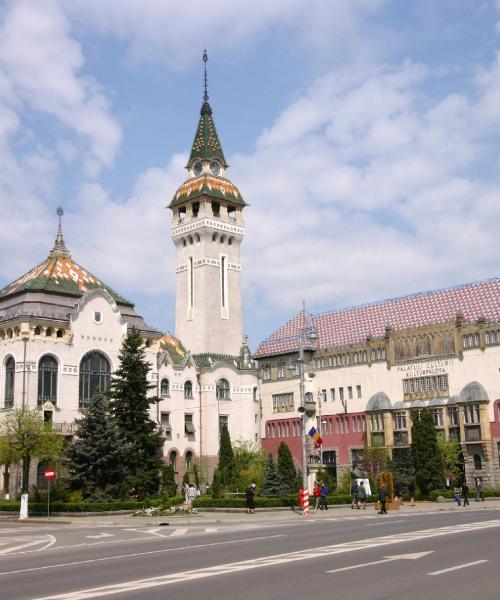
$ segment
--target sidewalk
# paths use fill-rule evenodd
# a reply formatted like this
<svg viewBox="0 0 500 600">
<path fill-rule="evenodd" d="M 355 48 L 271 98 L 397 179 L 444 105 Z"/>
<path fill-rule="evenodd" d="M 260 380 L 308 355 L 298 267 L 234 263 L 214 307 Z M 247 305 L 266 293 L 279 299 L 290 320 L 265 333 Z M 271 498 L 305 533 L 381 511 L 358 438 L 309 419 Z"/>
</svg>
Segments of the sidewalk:
<svg viewBox="0 0 500 600">
<path fill-rule="evenodd" d="M 214 509 L 202 511 L 191 515 L 170 515 L 146 517 L 133 517 L 129 514 L 79 515 L 61 515 L 48 518 L 43 516 L 30 518 L 21 522 L 17 519 L 17 515 L 0 515 L 0 524 L 36 524 L 102 526 L 112 525 L 157 526 L 204 525 L 261 522 L 286 522 L 305 519 L 300 512 L 289 509 L 257 509 L 255 514 L 247 515 L 243 509 Z M 470 507 L 458 506 L 452 499 L 444 502 L 417 502 L 414 506 L 407 503 L 401 505 L 398 511 L 389 511 L 389 516 L 439 512 L 460 512 L 482 509 L 493 509 L 500 510 L 500 498 L 487 498 L 485 502 L 479 502 L 471 501 Z M 372 516 L 376 513 L 373 503 L 364 510 L 351 509 L 350 505 L 336 505 L 330 506 L 328 511 L 317 511 L 311 510 L 307 518 L 312 519 L 347 517 L 363 518 L 367 516 Z"/>
</svg>

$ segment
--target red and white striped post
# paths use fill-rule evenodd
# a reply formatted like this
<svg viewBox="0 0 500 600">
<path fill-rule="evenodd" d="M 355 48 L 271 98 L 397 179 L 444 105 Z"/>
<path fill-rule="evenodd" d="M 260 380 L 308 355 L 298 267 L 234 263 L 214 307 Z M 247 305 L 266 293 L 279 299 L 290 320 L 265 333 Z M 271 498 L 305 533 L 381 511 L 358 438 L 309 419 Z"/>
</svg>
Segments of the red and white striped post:
<svg viewBox="0 0 500 600">
<path fill-rule="evenodd" d="M 301 496 L 303 512 L 303 516 L 307 516 L 309 513 L 309 491 L 307 488 L 301 490 L 302 496 Z"/>
</svg>

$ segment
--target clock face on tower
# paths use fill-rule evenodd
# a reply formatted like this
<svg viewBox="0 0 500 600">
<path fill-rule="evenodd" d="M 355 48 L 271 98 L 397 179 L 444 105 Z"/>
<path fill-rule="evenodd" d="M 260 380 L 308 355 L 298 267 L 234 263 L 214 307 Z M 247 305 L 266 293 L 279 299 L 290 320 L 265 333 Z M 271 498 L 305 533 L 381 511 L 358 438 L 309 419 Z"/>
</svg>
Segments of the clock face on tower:
<svg viewBox="0 0 500 600">
<path fill-rule="evenodd" d="M 214 175 L 219 175 L 220 171 L 220 167 L 219 163 L 215 161 L 211 161 L 210 166 L 211 173 Z"/>
<path fill-rule="evenodd" d="M 203 167 L 202 162 L 199 161 L 194 164 L 193 171 L 196 176 L 200 175 L 203 169 Z"/>
</svg>

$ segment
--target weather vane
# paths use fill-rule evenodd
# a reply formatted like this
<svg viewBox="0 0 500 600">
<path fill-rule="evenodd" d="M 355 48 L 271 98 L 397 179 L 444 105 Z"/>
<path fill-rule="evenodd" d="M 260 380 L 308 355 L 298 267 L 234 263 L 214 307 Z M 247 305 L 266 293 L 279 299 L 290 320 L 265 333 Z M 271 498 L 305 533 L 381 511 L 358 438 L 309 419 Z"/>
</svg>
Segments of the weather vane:
<svg viewBox="0 0 500 600">
<path fill-rule="evenodd" d="M 58 207 L 56 211 L 58 216 L 59 216 L 59 227 L 61 227 L 61 220 L 64 213 L 64 211 L 62 207 Z"/>
</svg>

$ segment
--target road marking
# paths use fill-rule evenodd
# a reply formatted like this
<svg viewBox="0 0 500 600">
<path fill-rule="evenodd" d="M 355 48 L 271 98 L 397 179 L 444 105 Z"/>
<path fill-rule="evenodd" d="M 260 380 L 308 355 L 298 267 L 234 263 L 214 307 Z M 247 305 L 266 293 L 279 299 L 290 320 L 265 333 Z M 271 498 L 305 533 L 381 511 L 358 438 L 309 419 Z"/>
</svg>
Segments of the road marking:
<svg viewBox="0 0 500 600">
<path fill-rule="evenodd" d="M 88 535 L 84 536 L 87 538 L 96 539 L 111 537 L 114 537 L 114 534 L 106 533 L 104 532 L 99 534 L 93 535 Z"/>
<path fill-rule="evenodd" d="M 218 531 L 218 529 L 216 528 L 206 528 L 205 531 L 205 533 L 214 533 Z"/>
<path fill-rule="evenodd" d="M 399 560 L 415 560 L 423 557 L 434 552 L 435 551 L 426 551 L 417 553 L 405 554 L 385 557 L 381 560 L 364 563 L 326 571 L 326 573 L 336 573 L 360 568 L 375 565 L 391 562 Z"/>
<path fill-rule="evenodd" d="M 4 555 L 12 553 L 18 550 L 43 544 L 43 546 L 34 550 L 37 552 L 42 551 L 50 547 L 56 542 L 56 538 L 51 535 L 46 535 L 41 538 L 32 536 L 28 537 L 23 537 L 9 538 L 2 540 L 2 545 L 10 544 L 14 543 L 15 545 L 0 549 L 0 555 Z"/>
<path fill-rule="evenodd" d="M 188 532 L 188 528 L 178 528 L 173 531 L 169 537 L 173 537 L 183 535 L 187 533 Z"/>
<path fill-rule="evenodd" d="M 167 548 L 156 550 L 118 555 L 65 563 L 28 568 L 2 572 L 0 572 L 0 576 L 14 574 L 52 569 L 85 564 L 142 556 L 165 553 L 175 552 L 183 550 L 190 550 L 216 546 L 228 545 L 237 543 L 257 541 L 276 538 L 286 537 L 286 534 L 276 534 L 278 535 L 265 536 L 224 541 L 201 544 L 180 546 L 182 547 Z M 137 541 L 145 539 L 143 538 L 137 538 Z M 67 547 L 58 547 L 57 550 Z"/>
<path fill-rule="evenodd" d="M 205 578 L 278 565 L 286 563 L 318 558 L 357 550 L 396 544 L 404 542 L 400 536 L 389 535 L 380 537 L 321 547 L 316 547 L 300 551 L 269 556 L 231 563 L 215 565 L 211 567 L 136 580 L 60 594 L 41 597 L 32 600 L 81 600 L 145 589 Z M 452 526 L 416 531 L 412 532 L 412 540 L 417 540 L 446 535 L 452 535 L 461 532 L 478 530 L 496 527 L 500 527 L 500 519 L 474 523 L 469 524 L 467 529 Z"/>
<path fill-rule="evenodd" d="M 449 572 L 458 570 L 479 564 L 489 562 L 489 560 L 483 559 L 482 560 L 478 560 L 473 562 L 466 563 L 445 569 L 428 573 L 428 575 L 434 576 Z"/>
</svg>

